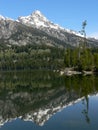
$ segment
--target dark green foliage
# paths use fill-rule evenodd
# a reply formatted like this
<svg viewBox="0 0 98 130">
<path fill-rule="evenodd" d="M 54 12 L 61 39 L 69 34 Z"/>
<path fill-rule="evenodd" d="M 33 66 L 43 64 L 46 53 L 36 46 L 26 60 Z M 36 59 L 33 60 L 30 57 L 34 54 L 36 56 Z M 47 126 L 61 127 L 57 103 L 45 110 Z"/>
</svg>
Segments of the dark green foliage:
<svg viewBox="0 0 98 130">
<path fill-rule="evenodd" d="M 6 46 L 5 48 L 1 46 L 0 49 L 0 69 L 3 70 L 24 70 L 29 69 L 27 70 L 34 69 L 59 69 L 63 67 L 64 67 L 63 58 L 64 60 L 64 49 L 63 49 L 56 47 L 51 47 L 44 45 L 35 45 L 27 44 L 29 45 L 22 46 L 18 46 L 14 45 L 10 46 Z"/>
<path fill-rule="evenodd" d="M 73 67 L 73 68 L 81 71 L 83 70 L 90 71 L 94 71 L 98 70 L 98 49 L 97 49 L 94 51 L 93 49 L 87 48 L 77 48 L 75 49 L 67 49 L 65 55 L 64 62 L 66 67 Z"/>
</svg>

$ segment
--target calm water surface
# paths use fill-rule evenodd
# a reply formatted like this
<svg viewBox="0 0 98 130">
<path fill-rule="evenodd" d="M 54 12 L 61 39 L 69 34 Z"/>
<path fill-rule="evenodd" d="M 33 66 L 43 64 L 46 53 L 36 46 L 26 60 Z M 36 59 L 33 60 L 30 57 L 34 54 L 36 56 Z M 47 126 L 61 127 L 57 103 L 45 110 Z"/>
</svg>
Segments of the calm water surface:
<svg viewBox="0 0 98 130">
<path fill-rule="evenodd" d="M 41 71 L 35 71 L 31 72 L 2 72 L 0 75 L 0 130 L 55 130 L 74 130 L 72 129 L 79 130 L 98 130 L 98 76 L 74 76 L 68 77 L 64 76 L 59 76 L 57 73 Z"/>
</svg>

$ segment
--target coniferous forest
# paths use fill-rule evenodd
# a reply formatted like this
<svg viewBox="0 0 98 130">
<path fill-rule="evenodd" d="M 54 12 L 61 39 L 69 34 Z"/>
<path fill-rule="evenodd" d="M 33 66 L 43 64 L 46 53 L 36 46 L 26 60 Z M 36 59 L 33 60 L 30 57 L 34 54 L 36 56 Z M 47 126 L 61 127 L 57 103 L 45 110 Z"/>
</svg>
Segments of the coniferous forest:
<svg viewBox="0 0 98 130">
<path fill-rule="evenodd" d="M 65 53 L 64 64 L 65 62 L 65 67 L 72 67 L 76 70 L 81 71 L 83 70 L 88 71 L 98 71 L 98 49 L 92 48 L 94 49 L 88 48 L 77 48 L 73 49 L 67 49 Z"/>
<path fill-rule="evenodd" d="M 15 45 L 7 46 L 0 46 L 0 68 L 1 72 L 3 70 L 22 70 L 39 69 L 45 69 L 50 70 L 59 69 L 63 67 L 64 67 L 64 54 L 65 50 L 64 49 L 60 49 L 56 47 L 49 47 L 42 45 L 43 46 L 36 45 L 32 45 L 28 44 L 30 45 L 20 46 Z"/>
<path fill-rule="evenodd" d="M 74 69 L 74 70 L 83 71 L 83 70 L 90 71 L 98 71 L 98 49 L 94 48 L 89 48 L 81 46 L 81 47 L 72 48 L 64 49 L 55 47 L 43 46 L 36 46 L 32 45 L 28 44 L 30 45 L 20 46 L 13 45 L 11 46 L 0 46 L 0 70 L 22 70 L 39 69 L 56 70 L 65 69 L 63 68 L 70 67 Z"/>
</svg>

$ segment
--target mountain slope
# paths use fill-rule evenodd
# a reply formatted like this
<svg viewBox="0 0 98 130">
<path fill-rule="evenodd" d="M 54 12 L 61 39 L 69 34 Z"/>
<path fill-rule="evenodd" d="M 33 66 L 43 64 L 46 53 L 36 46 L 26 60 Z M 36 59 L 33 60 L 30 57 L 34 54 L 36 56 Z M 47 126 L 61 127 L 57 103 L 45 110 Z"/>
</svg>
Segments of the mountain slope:
<svg viewBox="0 0 98 130">
<path fill-rule="evenodd" d="M 22 24 L 19 22 L 14 21 L 5 19 L 1 19 L 3 20 L 0 20 L 0 26 L 1 24 L 0 29 L 1 27 L 0 32 L 0 43 L 11 44 L 21 45 L 32 44 L 43 45 L 43 44 L 51 46 L 57 46 L 59 45 L 60 47 L 60 43 L 61 41 L 60 40 L 54 37 L 48 35 L 44 32 L 38 29 L 32 27 L 32 28 Z M 63 42 L 61 43 L 61 47 L 63 43 L 63 46 L 66 46 L 66 44 L 67 43 Z"/>
<path fill-rule="evenodd" d="M 71 45 L 72 46 L 76 46 L 81 42 L 79 41 L 83 41 L 83 37 L 80 33 L 69 29 L 65 29 L 57 24 L 55 24 L 47 19 L 40 11 L 36 10 L 36 11 L 31 14 L 31 15 L 23 17 L 19 17 L 18 20 L 18 22 L 20 22 L 25 25 L 28 26 L 37 28 L 45 32 L 49 35 L 57 38 L 61 40 L 62 41 L 66 42 L 66 43 Z M 98 40 L 89 38 L 88 41 L 89 45 L 90 44 L 89 46 L 98 46 Z"/>
<path fill-rule="evenodd" d="M 80 34 L 76 32 L 71 30 L 65 29 L 56 24 L 53 23 L 46 18 L 41 12 L 37 10 L 38 11 L 36 11 L 30 15 L 25 17 L 19 17 L 18 20 L 15 21 L 11 19 L 0 16 L 0 43 L 10 44 L 23 45 L 29 44 L 44 45 L 52 46 L 63 47 L 65 48 L 69 46 L 75 47 L 77 46 L 84 40 L 82 36 L 80 36 Z M 88 39 L 88 43 L 90 47 L 94 46 L 98 47 L 98 40 Z"/>
</svg>

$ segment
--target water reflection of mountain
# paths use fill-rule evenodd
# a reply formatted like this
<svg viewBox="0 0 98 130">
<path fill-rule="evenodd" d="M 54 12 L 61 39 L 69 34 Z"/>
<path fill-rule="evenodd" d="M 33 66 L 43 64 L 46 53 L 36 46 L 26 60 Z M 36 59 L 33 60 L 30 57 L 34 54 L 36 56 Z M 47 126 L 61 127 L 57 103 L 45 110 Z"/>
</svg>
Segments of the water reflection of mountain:
<svg viewBox="0 0 98 130">
<path fill-rule="evenodd" d="M 82 99 L 83 98 L 85 98 L 87 102 L 87 107 L 88 105 L 88 95 L 95 94 L 98 92 L 98 86 L 97 88 L 98 82 L 98 77 L 90 76 L 82 77 L 84 76 L 78 77 L 80 76 L 70 77 L 59 77 L 58 75 L 51 72 L 47 73 L 48 72 L 31 72 L 33 73 L 27 72 L 22 72 L 24 73 L 16 72 L 18 73 L 12 72 L 14 73 L 2 73 L 0 79 L 0 124 L 2 125 L 6 122 L 13 119 L 18 118 L 20 118 L 26 121 L 32 121 L 38 124 L 38 125 L 42 125 L 54 114 L 58 111 L 63 109 L 63 108 L 73 104 Z"/>
</svg>

